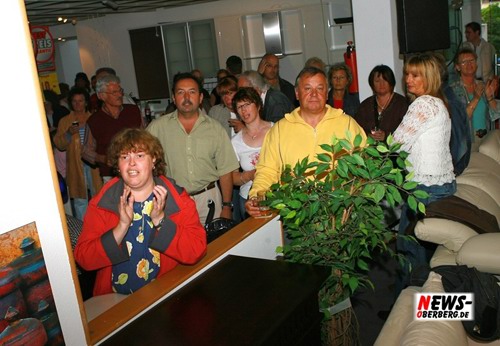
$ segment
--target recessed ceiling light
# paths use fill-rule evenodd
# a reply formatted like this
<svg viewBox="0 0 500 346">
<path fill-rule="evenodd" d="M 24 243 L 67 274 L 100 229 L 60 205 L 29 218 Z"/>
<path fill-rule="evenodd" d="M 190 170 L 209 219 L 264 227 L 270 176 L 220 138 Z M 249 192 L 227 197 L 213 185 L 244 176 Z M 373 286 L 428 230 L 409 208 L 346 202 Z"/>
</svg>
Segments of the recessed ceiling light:
<svg viewBox="0 0 500 346">
<path fill-rule="evenodd" d="M 57 17 L 59 18 L 56 20 L 61 21 L 64 19 L 62 17 Z"/>
<path fill-rule="evenodd" d="M 64 18 L 63 23 L 65 23 L 69 20 L 67 18 Z"/>
</svg>

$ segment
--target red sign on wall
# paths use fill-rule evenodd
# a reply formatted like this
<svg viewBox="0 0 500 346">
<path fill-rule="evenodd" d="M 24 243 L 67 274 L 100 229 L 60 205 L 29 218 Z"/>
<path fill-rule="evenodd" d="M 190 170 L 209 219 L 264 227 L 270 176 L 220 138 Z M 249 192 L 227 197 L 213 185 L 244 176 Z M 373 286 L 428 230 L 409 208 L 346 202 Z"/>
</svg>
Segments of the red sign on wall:
<svg viewBox="0 0 500 346">
<path fill-rule="evenodd" d="M 31 26 L 31 34 L 33 46 L 35 54 L 35 58 L 37 63 L 38 72 L 55 71 L 55 48 L 53 39 L 48 27 L 46 26 Z"/>
</svg>

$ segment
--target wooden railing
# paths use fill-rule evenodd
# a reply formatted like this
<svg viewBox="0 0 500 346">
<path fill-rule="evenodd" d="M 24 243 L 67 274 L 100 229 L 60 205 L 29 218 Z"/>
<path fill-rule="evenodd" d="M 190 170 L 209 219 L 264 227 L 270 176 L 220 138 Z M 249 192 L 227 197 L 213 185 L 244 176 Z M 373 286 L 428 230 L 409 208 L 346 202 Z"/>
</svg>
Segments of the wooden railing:
<svg viewBox="0 0 500 346">
<path fill-rule="evenodd" d="M 228 254 L 237 254 L 250 257 L 267 258 L 273 257 L 276 246 L 281 244 L 281 230 L 278 218 L 274 217 L 267 219 L 259 219 L 249 218 L 208 245 L 206 256 L 198 264 L 191 266 L 179 265 L 167 274 L 150 283 L 88 322 L 88 341 L 94 346 L 138 316 L 151 308 L 199 275 Z"/>
</svg>

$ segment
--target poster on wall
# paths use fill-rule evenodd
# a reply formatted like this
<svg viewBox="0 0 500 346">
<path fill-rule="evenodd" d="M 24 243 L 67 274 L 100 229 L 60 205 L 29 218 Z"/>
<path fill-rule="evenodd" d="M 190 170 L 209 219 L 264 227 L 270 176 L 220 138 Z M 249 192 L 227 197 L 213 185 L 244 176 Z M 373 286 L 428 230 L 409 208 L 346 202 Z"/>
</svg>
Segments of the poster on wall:
<svg viewBox="0 0 500 346">
<path fill-rule="evenodd" d="M 30 28 L 32 40 L 38 72 L 55 71 L 55 47 L 53 39 L 49 29 L 47 26 L 31 26 Z"/>
<path fill-rule="evenodd" d="M 46 73 L 42 75 L 39 75 L 39 80 L 41 89 L 44 90 L 51 90 L 55 92 L 56 94 L 60 94 L 59 82 L 58 80 L 57 73 L 53 72 L 51 73 Z"/>
<path fill-rule="evenodd" d="M 33 222 L 0 235 L 0 345 L 65 345 L 57 314 L 54 300 L 35 223 Z"/>
</svg>

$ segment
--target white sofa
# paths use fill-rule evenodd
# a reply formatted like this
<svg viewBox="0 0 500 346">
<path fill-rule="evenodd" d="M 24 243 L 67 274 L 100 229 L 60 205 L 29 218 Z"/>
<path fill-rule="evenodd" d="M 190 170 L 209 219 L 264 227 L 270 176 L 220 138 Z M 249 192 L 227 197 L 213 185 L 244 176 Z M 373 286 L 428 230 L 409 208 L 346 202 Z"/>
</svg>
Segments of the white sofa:
<svg viewBox="0 0 500 346">
<path fill-rule="evenodd" d="M 415 228 L 415 234 L 419 239 L 429 241 L 439 245 L 430 262 L 431 268 L 441 265 L 454 265 L 458 264 L 476 268 L 481 271 L 500 275 L 500 233 L 492 233 L 478 234 L 472 229 L 460 223 L 448 220 L 435 218 L 429 218 L 419 222 Z M 443 292 L 440 276 L 432 271 L 423 287 L 409 287 L 402 291 L 393 307 L 389 316 L 374 345 L 386 346 L 397 345 L 423 345 L 427 346 L 462 345 L 482 345 L 486 344 L 476 342 L 467 336 L 461 322 L 455 321 L 413 321 L 413 299 L 416 292 Z M 500 225 L 500 130 L 496 130 L 489 133 L 479 147 L 479 151 L 471 153 L 471 159 L 468 167 L 457 179 L 457 196 L 471 203 L 495 216 Z M 500 345 L 499 339 L 487 345 Z"/>
</svg>

